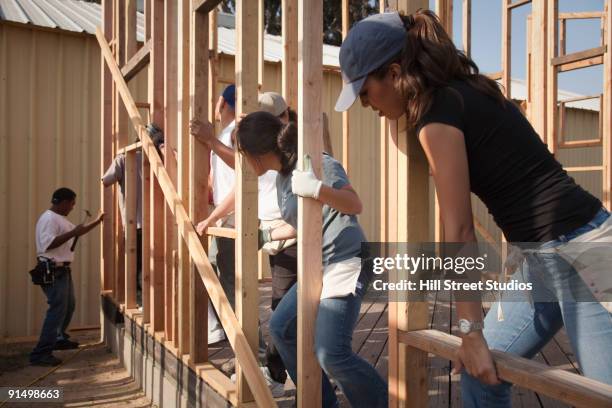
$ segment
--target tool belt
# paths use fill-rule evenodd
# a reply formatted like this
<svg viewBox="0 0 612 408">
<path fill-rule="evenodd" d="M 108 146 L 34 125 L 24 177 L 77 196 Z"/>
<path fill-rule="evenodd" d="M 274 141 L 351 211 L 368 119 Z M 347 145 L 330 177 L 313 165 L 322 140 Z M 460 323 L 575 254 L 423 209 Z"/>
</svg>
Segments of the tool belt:
<svg viewBox="0 0 612 408">
<path fill-rule="evenodd" d="M 40 257 L 37 260 L 37 266 L 29 272 L 31 276 L 33 284 L 38 285 L 53 285 L 56 279 L 58 279 L 65 274 L 70 272 L 70 262 L 63 262 L 57 263 L 51 259 Z"/>
</svg>

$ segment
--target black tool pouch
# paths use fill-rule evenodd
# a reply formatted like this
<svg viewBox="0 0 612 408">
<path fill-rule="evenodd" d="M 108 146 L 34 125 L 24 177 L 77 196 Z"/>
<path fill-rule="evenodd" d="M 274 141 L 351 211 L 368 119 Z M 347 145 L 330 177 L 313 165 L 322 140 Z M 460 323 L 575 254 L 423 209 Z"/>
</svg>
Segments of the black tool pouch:
<svg viewBox="0 0 612 408">
<path fill-rule="evenodd" d="M 33 284 L 38 285 L 52 285 L 57 277 L 56 274 L 57 269 L 54 262 L 50 259 L 44 258 L 38 258 L 36 267 L 29 272 L 31 276 Z"/>
</svg>

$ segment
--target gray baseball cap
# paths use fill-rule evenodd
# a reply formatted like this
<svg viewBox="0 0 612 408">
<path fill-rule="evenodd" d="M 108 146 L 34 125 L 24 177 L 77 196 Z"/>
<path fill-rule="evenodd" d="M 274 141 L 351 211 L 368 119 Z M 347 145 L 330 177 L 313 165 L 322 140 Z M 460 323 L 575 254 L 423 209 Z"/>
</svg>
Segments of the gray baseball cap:
<svg viewBox="0 0 612 408">
<path fill-rule="evenodd" d="M 380 67 L 400 52 L 404 47 L 406 35 L 406 28 L 397 12 L 389 12 L 370 16 L 356 23 L 351 29 L 341 46 L 339 57 L 343 86 L 334 109 L 339 112 L 348 110 L 356 100 L 366 79 L 368 74 Z"/>
</svg>

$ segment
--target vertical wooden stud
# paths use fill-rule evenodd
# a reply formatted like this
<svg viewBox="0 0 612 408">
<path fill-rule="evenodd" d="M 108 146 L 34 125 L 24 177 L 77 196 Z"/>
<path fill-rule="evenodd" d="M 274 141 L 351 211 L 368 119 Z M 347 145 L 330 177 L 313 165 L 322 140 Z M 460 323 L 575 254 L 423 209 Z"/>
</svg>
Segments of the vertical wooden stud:
<svg viewBox="0 0 612 408">
<path fill-rule="evenodd" d="M 299 407 L 318 407 L 321 403 L 321 370 L 315 357 L 314 347 L 315 324 L 322 285 L 322 254 L 321 250 L 322 228 L 322 207 L 319 201 L 299 197 L 298 202 L 298 362 L 298 376 L 297 399 Z M 321 86 L 322 88 L 322 44 L 323 0 L 298 0 L 298 167 L 303 168 L 303 156 L 307 154 L 311 157 L 314 173 L 321 177 L 321 166 L 323 143 Z"/>
<path fill-rule="evenodd" d="M 236 255 L 235 259 L 236 265 L 235 309 L 239 320 L 253 353 L 257 356 L 258 344 L 258 297 L 257 263 L 251 261 L 257 258 L 257 243 L 258 221 L 257 217 L 258 189 L 257 178 L 253 170 L 248 164 L 244 156 L 236 152 L 235 168 L 236 172 L 236 217 L 237 236 L 235 245 Z M 258 20 L 258 3 L 254 1 L 238 0 L 236 20 L 237 36 L 237 50 L 235 63 L 237 96 L 236 111 L 237 116 L 257 110 L 258 104 L 257 82 L 258 78 L 257 69 L 252 69 L 252 62 L 257 60 L 258 24 L 252 24 Z M 241 403 L 252 401 L 253 397 L 249 389 L 241 367 L 236 366 L 238 398 Z"/>
</svg>

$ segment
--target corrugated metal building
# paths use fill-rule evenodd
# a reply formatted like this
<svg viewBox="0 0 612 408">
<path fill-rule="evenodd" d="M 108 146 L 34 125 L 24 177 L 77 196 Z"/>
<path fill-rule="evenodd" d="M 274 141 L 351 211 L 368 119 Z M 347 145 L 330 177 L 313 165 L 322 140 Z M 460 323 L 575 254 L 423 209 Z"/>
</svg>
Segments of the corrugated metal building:
<svg viewBox="0 0 612 408">
<path fill-rule="evenodd" d="M 100 207 L 100 51 L 93 34 L 100 20 L 101 10 L 99 4 L 70 0 L 0 0 L 0 266 L 0 338 L 34 336 L 38 334 L 46 306 L 44 297 L 39 288 L 31 285 L 27 271 L 33 266 L 35 257 L 34 229 L 37 218 L 48 207 L 52 191 L 61 185 L 73 188 L 78 194 L 76 209 L 69 218 L 75 223 L 81 221 L 84 208 L 94 212 Z M 365 110 L 357 104 L 351 109 L 349 175 L 364 204 L 364 213 L 359 217 L 370 240 L 379 240 L 380 186 L 379 117 L 370 110 Z M 99 233 L 94 231 L 79 241 L 74 271 L 77 306 L 73 327 L 99 325 Z M 324 46 L 324 63 L 328 68 L 324 73 L 323 105 L 329 119 L 329 129 L 334 156 L 342 157 L 342 117 L 332 109 L 341 87 L 341 77 L 334 68 L 338 66 L 338 47 Z M 591 138 L 598 125 L 598 105 L 587 102 L 575 102 L 567 112 L 568 135 L 582 139 Z M 219 15 L 219 82 L 217 90 L 233 78 L 234 32 L 232 17 Z M 282 46 L 279 37 L 266 35 L 264 89 L 280 91 Z M 566 165 L 601 163 L 601 148 L 587 148 L 568 156 L 564 151 L 560 156 Z M 145 75 L 130 80 L 130 86 L 141 101 L 147 100 Z M 594 192 L 601 196 L 601 177 L 590 174 L 577 179 Z M 490 231 L 497 234 L 483 207 L 476 204 L 476 214 Z M 517 80 L 513 85 L 514 94 L 519 96 L 524 84 Z M 138 16 L 138 38 L 142 40 L 143 18 Z M 560 93 L 562 99 L 576 95 Z"/>
</svg>

